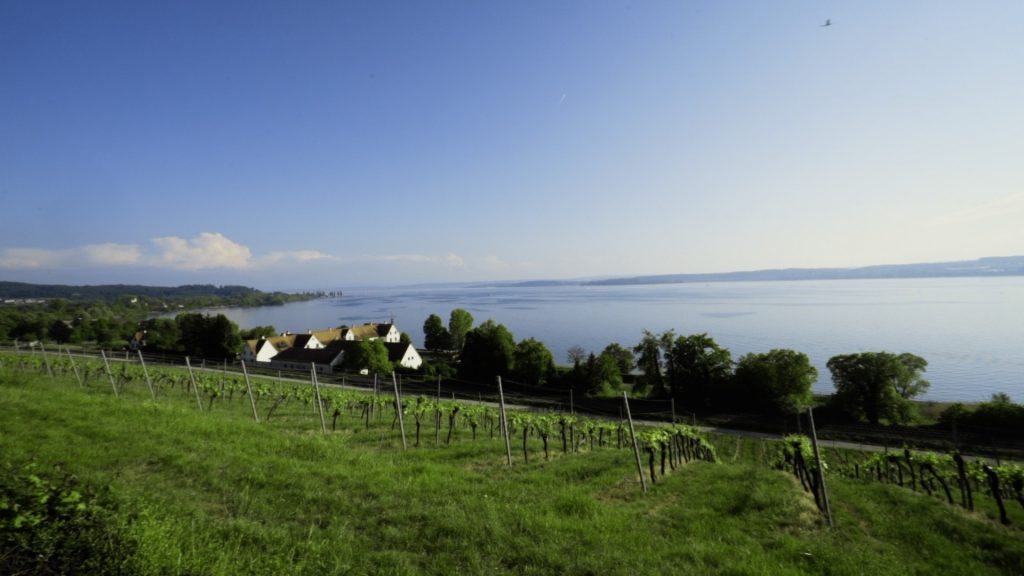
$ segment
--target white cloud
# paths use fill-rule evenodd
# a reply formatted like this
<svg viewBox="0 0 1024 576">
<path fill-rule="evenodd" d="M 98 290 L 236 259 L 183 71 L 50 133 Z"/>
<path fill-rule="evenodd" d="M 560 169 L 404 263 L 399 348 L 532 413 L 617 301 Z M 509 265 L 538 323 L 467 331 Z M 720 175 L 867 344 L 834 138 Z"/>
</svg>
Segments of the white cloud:
<svg viewBox="0 0 1024 576">
<path fill-rule="evenodd" d="M 0 268 L 13 269 L 35 269 L 49 267 L 59 264 L 65 257 L 63 251 L 27 248 L 8 248 L 0 252 Z"/>
<path fill-rule="evenodd" d="M 251 253 L 249 248 L 232 241 L 221 234 L 204 232 L 190 241 L 176 237 L 155 238 L 152 242 L 160 251 L 156 261 L 162 265 L 181 270 L 199 270 L 213 268 L 233 268 L 238 269 L 250 267 Z"/>
<path fill-rule="evenodd" d="M 335 259 L 331 255 L 314 250 L 276 251 L 254 258 L 249 248 L 230 239 L 219 233 L 204 232 L 191 239 L 169 236 L 152 239 L 149 247 L 132 244 L 121 244 L 109 243 L 88 245 L 67 249 L 15 248 L 0 249 L 0 269 L 86 268 L 91 267 L 143 267 L 190 271 L 217 269 L 232 269 L 239 270 L 270 267 L 292 263 L 303 263 Z"/>
<path fill-rule="evenodd" d="M 285 263 L 303 263 L 324 260 L 335 260 L 336 258 L 324 252 L 312 250 L 298 250 L 296 251 L 277 251 L 271 252 L 253 261 L 253 266 L 263 268 Z"/>
<path fill-rule="evenodd" d="M 139 246 L 109 243 L 103 244 L 91 245 L 82 246 L 79 250 L 83 260 L 90 264 L 105 265 L 127 265 L 139 263 L 142 258 L 142 252 Z"/>
<path fill-rule="evenodd" d="M 449 253 L 445 258 L 445 260 L 450 268 L 455 269 L 460 269 L 465 267 L 465 261 L 463 257 L 453 253 Z"/>
</svg>

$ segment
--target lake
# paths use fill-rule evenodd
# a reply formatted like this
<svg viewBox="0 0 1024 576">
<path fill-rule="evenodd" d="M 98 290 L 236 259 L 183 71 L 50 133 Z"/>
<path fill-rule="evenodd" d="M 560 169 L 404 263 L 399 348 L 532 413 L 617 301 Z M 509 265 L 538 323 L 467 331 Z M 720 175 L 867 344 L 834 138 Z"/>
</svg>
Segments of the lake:
<svg viewBox="0 0 1024 576">
<path fill-rule="evenodd" d="M 833 389 L 826 363 L 833 355 L 866 351 L 910 352 L 923 357 L 930 363 L 926 375 L 932 386 L 923 399 L 941 401 L 982 401 L 997 392 L 1008 393 L 1015 402 L 1024 402 L 1024 276 L 991 278 L 958 278 L 694 283 L 661 285 L 506 287 L 480 286 L 410 287 L 345 290 L 343 298 L 293 303 L 277 307 L 209 309 L 209 313 L 223 313 L 241 326 L 272 325 L 279 331 L 300 331 L 391 319 L 421 345 L 423 322 L 433 312 L 446 319 L 453 308 L 465 308 L 473 314 L 477 324 L 489 318 L 506 325 L 518 340 L 533 337 L 547 344 L 558 363 L 565 363 L 569 347 L 578 346 L 596 353 L 613 341 L 632 348 L 640 339 L 644 329 L 658 333 L 671 329 L 678 334 L 706 333 L 732 352 L 734 360 L 749 352 L 765 352 L 773 348 L 790 348 L 806 353 L 820 372 L 815 391 L 829 394 Z"/>
</svg>

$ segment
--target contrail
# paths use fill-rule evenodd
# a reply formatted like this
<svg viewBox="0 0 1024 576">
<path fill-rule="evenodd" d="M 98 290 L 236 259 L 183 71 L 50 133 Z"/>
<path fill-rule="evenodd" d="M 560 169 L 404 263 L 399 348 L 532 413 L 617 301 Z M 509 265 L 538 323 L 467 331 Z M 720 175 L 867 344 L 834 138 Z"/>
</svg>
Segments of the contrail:
<svg viewBox="0 0 1024 576">
<path fill-rule="evenodd" d="M 565 93 L 563 93 L 559 101 L 559 105 L 561 105 L 566 99 L 567 94 Z"/>
</svg>

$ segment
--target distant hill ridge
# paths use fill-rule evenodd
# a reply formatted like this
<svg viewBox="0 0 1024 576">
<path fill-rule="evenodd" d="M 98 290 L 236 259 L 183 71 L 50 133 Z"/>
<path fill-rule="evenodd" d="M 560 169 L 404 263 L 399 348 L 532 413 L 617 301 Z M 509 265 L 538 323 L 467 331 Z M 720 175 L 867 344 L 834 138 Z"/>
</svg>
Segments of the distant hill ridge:
<svg viewBox="0 0 1024 576">
<path fill-rule="evenodd" d="M 46 299 L 61 298 L 71 300 L 103 300 L 112 301 L 124 296 L 148 297 L 163 299 L 172 299 L 206 297 L 213 296 L 227 298 L 262 295 L 261 291 L 249 287 L 228 285 L 224 286 L 206 285 L 184 285 L 176 287 L 166 287 L 116 284 L 108 285 L 49 285 L 0 281 L 0 299 L 24 299 L 33 298 Z"/>
<path fill-rule="evenodd" d="M 921 263 L 894 265 L 879 265 L 851 268 L 804 268 L 774 269 L 719 273 L 655 275 L 589 280 L 567 281 L 538 281 L 513 283 L 519 286 L 568 285 L 604 286 L 709 282 L 770 281 L 868 279 L 1017 276 L 1024 276 L 1024 255 L 1003 257 L 988 257 L 975 260 L 933 263 Z"/>
</svg>

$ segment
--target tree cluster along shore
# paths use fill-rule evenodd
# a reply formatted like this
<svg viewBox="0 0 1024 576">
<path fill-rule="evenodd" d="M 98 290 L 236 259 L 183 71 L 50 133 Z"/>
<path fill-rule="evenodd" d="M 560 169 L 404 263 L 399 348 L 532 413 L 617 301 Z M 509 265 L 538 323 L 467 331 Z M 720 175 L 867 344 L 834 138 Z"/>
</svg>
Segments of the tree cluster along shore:
<svg viewBox="0 0 1024 576">
<path fill-rule="evenodd" d="M 912 401 L 928 389 L 926 359 L 912 353 L 870 352 L 836 355 L 827 363 L 836 392 L 823 400 L 812 395 L 811 386 L 819 376 L 805 353 L 785 348 L 747 354 L 736 360 L 707 333 L 683 335 L 670 331 L 657 334 L 645 330 L 636 344 L 610 343 L 599 353 L 571 347 L 565 364 L 559 365 L 544 343 L 532 337 L 517 341 L 505 325 L 489 319 L 478 325 L 470 312 L 456 307 L 446 321 L 432 313 L 422 325 L 426 361 L 419 371 L 426 376 L 492 382 L 497 375 L 540 391 L 563 391 L 581 397 L 617 396 L 624 391 L 634 397 L 673 400 L 683 412 L 739 412 L 777 416 L 793 414 L 802 407 L 816 404 L 834 419 L 875 424 L 915 424 L 923 422 Z M 145 333 L 146 351 L 222 360 L 236 358 L 244 340 L 277 334 L 274 326 L 257 326 L 242 330 L 222 314 L 205 315 L 188 310 L 213 306 L 255 306 L 332 296 L 328 293 L 265 293 L 246 287 L 183 286 L 178 288 L 112 287 L 44 287 L 49 298 L 32 303 L 19 302 L 0 306 L 0 341 L 46 341 L 61 344 L 92 344 L 109 349 L 125 347 L 136 334 Z M 944 427 L 977 426 L 1011 431 L 1024 429 L 1024 406 L 1014 403 L 1004 394 L 976 406 L 952 405 L 937 417 Z M 385 372 L 389 367 L 381 354 L 365 353 L 347 359 L 344 369 Z M 30 294 L 19 284 L 17 295 Z M 171 319 L 168 311 L 181 311 Z"/>
<path fill-rule="evenodd" d="M 565 390 L 592 396 L 615 396 L 626 390 L 634 397 L 673 399 L 684 410 L 706 412 L 745 412 L 777 416 L 798 413 L 802 408 L 816 404 L 831 412 L 830 417 L 874 424 L 914 424 L 923 421 L 913 400 L 928 389 L 929 383 L 922 377 L 928 365 L 925 359 L 912 353 L 866 352 L 836 355 L 827 364 L 836 392 L 823 401 L 812 396 L 811 387 L 819 375 L 806 354 L 786 348 L 747 354 L 734 361 L 729 350 L 720 346 L 707 334 L 678 335 L 672 330 L 657 334 L 645 330 L 639 342 L 631 347 L 611 342 L 599 354 L 572 347 L 567 358 L 572 367 L 556 366 L 552 354 L 542 342 L 529 338 L 516 342 L 510 330 L 490 319 L 475 327 L 470 312 L 457 308 L 451 312 L 447 327 L 439 315 L 431 314 L 424 323 L 425 346 L 429 350 L 448 352 L 439 356 L 446 361 L 427 368 L 441 374 L 485 382 L 496 374 L 531 386 Z M 1024 405 L 1014 404 L 1006 394 L 995 394 L 991 400 L 972 407 L 954 403 L 938 417 L 944 425 L 982 426 L 1009 431 L 1024 430 Z"/>
</svg>

